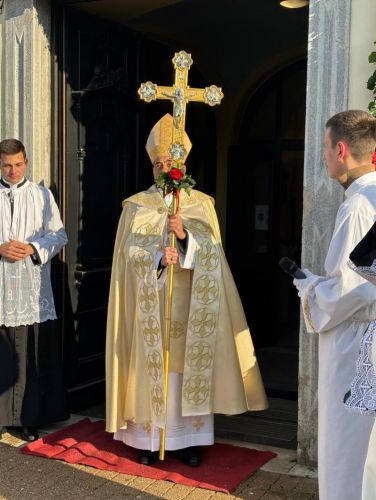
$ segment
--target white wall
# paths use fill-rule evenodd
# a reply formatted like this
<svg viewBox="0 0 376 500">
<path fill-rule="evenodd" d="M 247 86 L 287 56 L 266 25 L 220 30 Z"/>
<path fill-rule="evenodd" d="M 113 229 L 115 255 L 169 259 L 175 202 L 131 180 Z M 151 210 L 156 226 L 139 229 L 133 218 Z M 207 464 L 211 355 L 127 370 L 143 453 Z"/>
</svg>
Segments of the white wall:
<svg viewBox="0 0 376 500">
<path fill-rule="evenodd" d="M 368 64 L 368 57 L 371 51 L 376 51 L 376 45 L 373 44 L 376 40 L 376 31 L 375 27 L 376 17 L 376 0 L 352 0 L 351 7 L 350 51 L 348 109 L 367 109 L 369 103 L 372 99 L 372 92 L 366 88 L 366 82 L 375 69 L 375 65 Z"/>
</svg>

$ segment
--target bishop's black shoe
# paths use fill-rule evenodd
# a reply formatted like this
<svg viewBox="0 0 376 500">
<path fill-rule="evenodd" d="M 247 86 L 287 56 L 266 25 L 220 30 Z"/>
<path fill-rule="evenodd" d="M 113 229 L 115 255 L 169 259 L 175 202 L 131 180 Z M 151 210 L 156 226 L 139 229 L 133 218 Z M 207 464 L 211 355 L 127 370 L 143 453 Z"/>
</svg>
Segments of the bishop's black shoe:
<svg viewBox="0 0 376 500">
<path fill-rule="evenodd" d="M 182 450 L 181 459 L 183 463 L 191 467 L 199 467 L 201 463 L 201 456 L 200 449 L 197 447 L 189 447 Z"/>
<path fill-rule="evenodd" d="M 31 442 L 35 441 L 39 438 L 39 434 L 37 429 L 33 427 L 19 426 L 15 426 L 13 427 L 9 427 L 7 428 L 10 433 L 11 434 L 16 436 L 24 441 Z"/>
<path fill-rule="evenodd" d="M 143 465 L 151 465 L 157 461 L 158 457 L 158 452 L 154 452 L 147 450 L 140 450 L 139 455 L 139 463 Z"/>
</svg>

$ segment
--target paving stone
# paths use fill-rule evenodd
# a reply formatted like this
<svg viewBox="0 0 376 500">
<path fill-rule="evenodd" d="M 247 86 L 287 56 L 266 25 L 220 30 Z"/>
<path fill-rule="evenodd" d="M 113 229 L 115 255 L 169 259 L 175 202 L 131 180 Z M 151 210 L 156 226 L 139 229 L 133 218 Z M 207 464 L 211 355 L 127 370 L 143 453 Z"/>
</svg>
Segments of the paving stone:
<svg viewBox="0 0 376 500">
<path fill-rule="evenodd" d="M 302 492 L 292 491 L 294 492 L 290 492 L 288 496 L 288 500 L 318 500 L 319 498 L 318 494 L 312 493 Z"/>
<path fill-rule="evenodd" d="M 318 483 L 316 479 L 306 478 L 300 478 L 300 480 L 297 485 L 295 489 L 302 492 L 311 492 L 318 493 Z"/>
<path fill-rule="evenodd" d="M 129 484 L 134 481 L 135 481 L 136 477 L 137 476 L 133 476 L 125 474 L 119 473 L 115 473 L 115 474 L 111 479 L 111 481 L 121 484 L 125 485 Z"/>
<path fill-rule="evenodd" d="M 174 483 L 170 481 L 158 480 L 154 481 L 150 486 L 149 485 L 145 491 L 146 492 L 155 495 L 159 496 L 161 498 L 165 498 L 164 496 L 170 489 L 174 487 Z"/>
<path fill-rule="evenodd" d="M 280 476 L 279 474 L 275 473 L 260 471 L 257 472 L 257 473 L 250 478 L 247 482 L 255 488 L 260 489 L 268 490 L 272 484 L 278 480 Z"/>
<path fill-rule="evenodd" d="M 214 492 L 214 495 L 210 498 L 213 500 L 227 500 L 232 499 L 230 500 L 234 500 L 238 497 L 221 492 Z"/>
<path fill-rule="evenodd" d="M 280 478 L 272 484 L 271 485 L 270 490 L 273 491 L 290 491 L 294 490 L 297 485 L 299 481 L 299 478 L 288 476 L 283 476 Z"/>
<path fill-rule="evenodd" d="M 185 498 L 184 496 L 184 500 L 207 500 L 213 498 L 213 496 L 215 492 L 210 490 L 206 490 L 203 488 L 192 488 L 191 490 Z M 231 496 L 227 496 L 227 500 L 231 500 L 233 497 Z"/>
<path fill-rule="evenodd" d="M 248 492 L 241 495 L 240 494 L 240 498 L 250 500 L 258 500 L 262 498 L 264 498 L 265 492 L 265 490 L 252 490 Z"/>
<path fill-rule="evenodd" d="M 120 474 L 118 472 L 103 470 L 98 469 L 96 476 L 105 478 L 106 479 L 111 479 Z M 127 477 L 129 477 L 128 475 Z"/>
<path fill-rule="evenodd" d="M 173 487 L 164 494 L 163 498 L 169 500 L 180 500 L 184 499 L 195 500 L 207 500 L 213 496 L 213 491 L 208 490 L 200 488 L 194 488 L 187 486 L 179 484 L 174 483 Z M 194 496 L 190 496 L 194 493 Z"/>
<path fill-rule="evenodd" d="M 133 488 L 138 490 L 143 491 L 156 480 L 148 478 L 142 477 L 135 477 L 129 482 L 129 486 Z"/>
<path fill-rule="evenodd" d="M 263 497 L 262 498 L 261 496 L 262 500 L 290 500 L 290 497 L 286 496 L 286 493 L 284 492 L 271 492 L 267 491 L 269 492 L 265 492 Z"/>
</svg>

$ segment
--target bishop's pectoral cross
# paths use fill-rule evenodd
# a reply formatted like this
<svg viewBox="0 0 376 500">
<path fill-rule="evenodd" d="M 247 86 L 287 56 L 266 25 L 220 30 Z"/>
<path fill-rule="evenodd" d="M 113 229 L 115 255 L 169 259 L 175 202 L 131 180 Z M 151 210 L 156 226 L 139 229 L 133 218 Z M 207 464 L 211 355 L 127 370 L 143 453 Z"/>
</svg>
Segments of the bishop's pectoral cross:
<svg viewBox="0 0 376 500">
<path fill-rule="evenodd" d="M 149 102 L 159 99 L 167 99 L 173 101 L 173 120 L 172 141 L 169 149 L 169 153 L 172 159 L 176 161 L 185 161 L 186 153 L 183 143 L 183 136 L 185 128 L 186 110 L 186 106 L 190 101 L 203 102 L 212 106 L 219 104 L 224 96 L 222 90 L 214 85 L 202 89 L 194 88 L 190 88 L 188 84 L 188 72 L 193 62 L 191 55 L 183 51 L 177 52 L 172 60 L 175 70 L 175 81 L 173 86 L 159 86 L 149 81 L 140 85 L 138 92 L 140 96 L 144 101 Z"/>
</svg>

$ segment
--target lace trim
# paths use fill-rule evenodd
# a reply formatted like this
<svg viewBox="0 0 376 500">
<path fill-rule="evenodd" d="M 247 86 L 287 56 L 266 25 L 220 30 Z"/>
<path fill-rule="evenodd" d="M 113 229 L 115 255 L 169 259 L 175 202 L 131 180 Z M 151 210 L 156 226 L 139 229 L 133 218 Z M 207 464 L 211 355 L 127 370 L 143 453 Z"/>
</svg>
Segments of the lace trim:
<svg viewBox="0 0 376 500">
<path fill-rule="evenodd" d="M 373 321 L 369 326 L 364 334 L 361 342 L 360 351 L 356 364 L 356 375 L 351 385 L 350 394 L 344 402 L 346 407 L 350 410 L 363 414 L 376 414 L 376 376 L 372 361 L 372 349 L 373 337 L 376 330 L 376 321 Z"/>
<path fill-rule="evenodd" d="M 371 266 L 356 266 L 350 259 L 347 264 L 348 264 L 348 267 L 365 279 L 372 283 L 376 285 L 376 260 L 373 262 Z"/>
</svg>

